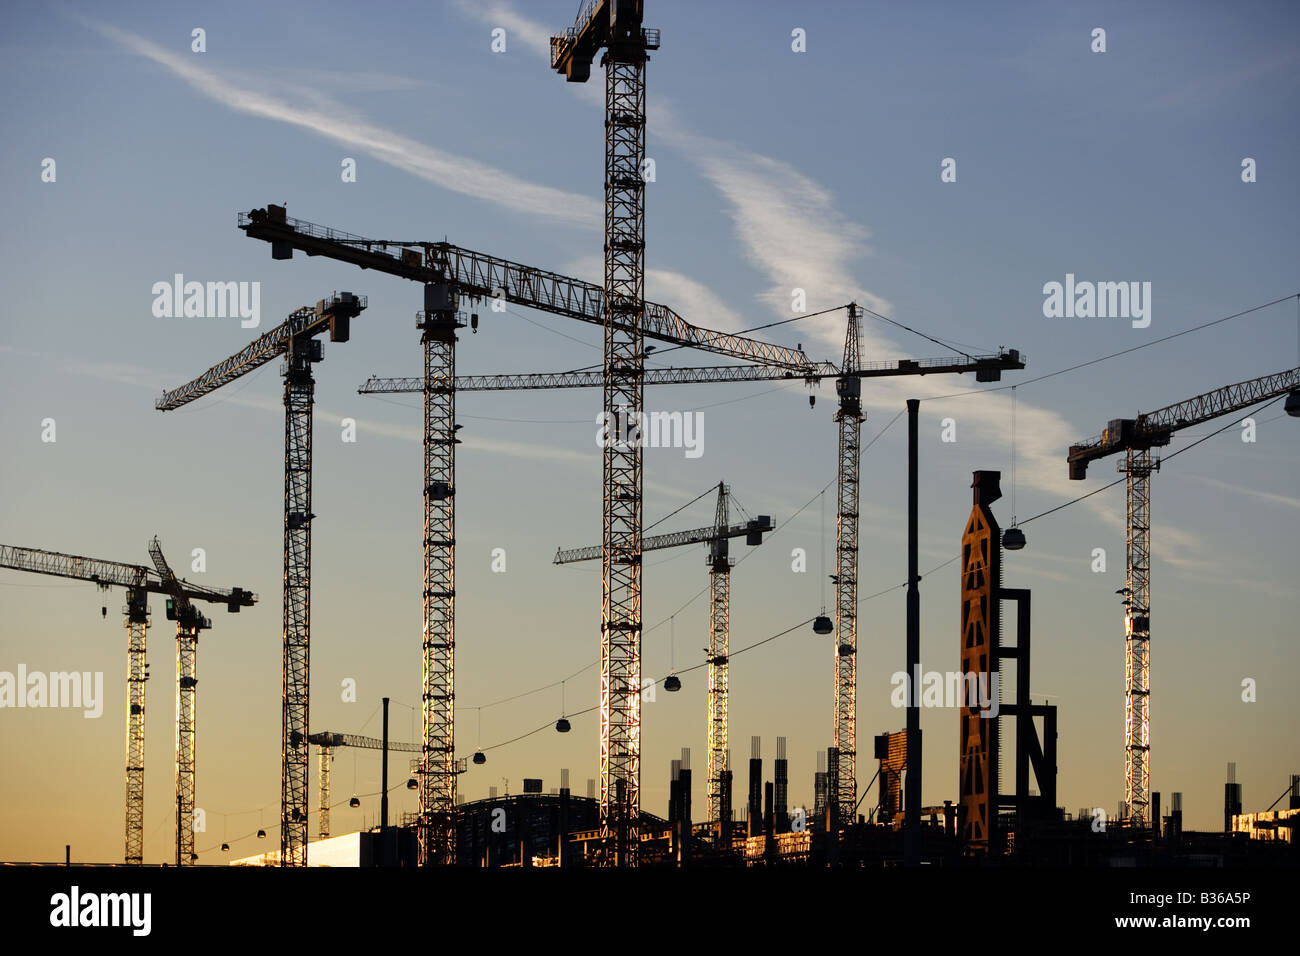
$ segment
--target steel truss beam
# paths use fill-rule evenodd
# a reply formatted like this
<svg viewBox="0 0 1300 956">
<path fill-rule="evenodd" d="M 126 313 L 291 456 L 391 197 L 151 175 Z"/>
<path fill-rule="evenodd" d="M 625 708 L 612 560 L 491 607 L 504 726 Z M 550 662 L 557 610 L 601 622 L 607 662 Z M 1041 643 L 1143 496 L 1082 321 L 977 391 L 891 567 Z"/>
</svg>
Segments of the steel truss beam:
<svg viewBox="0 0 1300 956">
<path fill-rule="evenodd" d="M 647 385 L 676 384 L 699 384 L 758 381 L 804 381 L 812 385 L 824 378 L 841 376 L 841 372 L 832 362 L 817 362 L 800 371 L 752 365 L 706 366 L 674 368 L 645 368 L 643 382 Z M 1005 350 L 997 355 L 977 356 L 971 361 L 943 358 L 916 360 L 904 359 L 866 363 L 852 374 L 866 378 L 955 373 L 971 371 L 991 373 L 1024 368 L 1024 357 L 1017 350 Z M 603 370 L 459 376 L 455 379 L 457 391 L 542 390 L 599 387 L 603 385 Z M 361 394 L 420 393 L 424 382 L 420 377 L 386 377 L 372 376 L 357 391 Z"/>
</svg>

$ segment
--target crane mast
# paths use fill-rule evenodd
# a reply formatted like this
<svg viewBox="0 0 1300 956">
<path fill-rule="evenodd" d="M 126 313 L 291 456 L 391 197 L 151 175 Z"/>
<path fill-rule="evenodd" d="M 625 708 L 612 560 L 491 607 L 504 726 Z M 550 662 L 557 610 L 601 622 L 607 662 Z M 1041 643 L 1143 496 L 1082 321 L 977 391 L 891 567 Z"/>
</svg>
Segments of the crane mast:
<svg viewBox="0 0 1300 956">
<path fill-rule="evenodd" d="M 290 342 L 285 356 L 283 401 L 285 410 L 284 434 L 283 595 L 282 620 L 283 650 L 282 691 L 281 866 L 305 866 L 307 862 L 308 799 L 307 793 L 310 633 L 311 513 L 312 412 L 314 397 L 314 379 L 311 373 L 311 360 L 320 358 L 319 343 L 309 336 L 295 336 Z"/>
<path fill-rule="evenodd" d="M 179 581 L 155 578 L 147 567 L 39 549 L 0 545 L 0 567 L 91 582 L 103 589 L 120 586 L 125 590 L 124 623 L 127 633 L 127 694 L 125 828 L 125 864 L 143 864 L 145 725 L 146 684 L 148 677 L 146 650 L 149 619 L 148 594 L 161 592 L 187 604 L 192 600 L 226 604 L 229 613 L 256 604 L 257 596 L 237 586 L 227 591 Z M 183 799 L 181 767 L 181 714 L 179 695 L 183 684 L 180 654 L 182 624 L 178 620 L 178 658 L 177 787 L 178 801 Z M 193 766 L 191 759 L 188 776 L 192 820 Z M 190 853 L 183 856 L 186 863 L 192 860 L 192 828 L 190 829 Z M 192 721 L 188 726 L 190 753 L 192 758 Z M 183 834 L 178 826 L 178 849 Z M 156 537 L 150 551 L 158 544 Z"/>
<path fill-rule="evenodd" d="M 860 333 L 857 304 L 850 304 L 841 376 L 835 381 L 839 404 L 834 418 L 839 426 L 837 466 L 836 626 L 834 702 L 834 766 L 828 766 L 828 798 L 835 827 L 847 823 L 856 805 L 856 648 L 860 444 L 861 424 L 864 418 L 861 408 L 861 378 L 855 375 L 859 367 Z"/>
<path fill-rule="evenodd" d="M 307 865 L 308 819 L 308 746 L 310 619 L 311 523 L 312 422 L 314 382 L 310 366 L 323 359 L 323 348 L 316 336 L 328 330 L 332 341 L 345 343 L 350 337 L 350 322 L 368 306 L 365 297 L 343 292 L 293 312 L 286 321 L 184 386 L 165 392 L 155 405 L 161 411 L 174 410 L 238 378 L 279 356 L 284 356 L 284 465 L 282 667 L 281 867 Z"/>
<path fill-rule="evenodd" d="M 720 838 L 722 830 L 723 797 L 729 754 L 729 605 L 731 560 L 729 555 L 727 487 L 720 482 L 715 514 L 715 537 L 710 541 L 708 558 L 710 587 L 707 710 L 707 796 L 710 821 L 716 822 Z"/>
<path fill-rule="evenodd" d="M 1151 529 L 1151 474 L 1159 469 L 1160 460 L 1152 455 L 1151 448 L 1168 445 L 1175 431 L 1197 425 L 1283 395 L 1288 395 L 1287 413 L 1300 416 L 1300 367 L 1290 370 L 1230 385 L 1131 419 L 1111 419 L 1101 436 L 1070 446 L 1067 458 L 1070 480 L 1083 480 L 1090 462 L 1122 451 L 1125 457 L 1117 463 L 1117 471 L 1126 474 L 1126 574 L 1124 591 L 1125 677 L 1125 764 L 1124 813 L 1133 825 L 1143 829 L 1150 825 L 1151 673 L 1150 645 L 1151 589 L 1150 581 Z"/>
<path fill-rule="evenodd" d="M 125 855 L 124 860 L 127 865 L 143 865 L 143 858 L 146 682 L 148 678 L 146 653 L 147 633 L 150 618 L 145 589 L 133 586 L 126 589 L 126 602 L 123 608 L 127 637 L 127 689 L 128 705 L 126 734 Z"/>
<path fill-rule="evenodd" d="M 423 542 L 424 560 L 422 698 L 424 738 L 419 774 L 419 851 L 421 865 L 450 865 L 456 863 L 454 720 L 454 669 L 455 445 L 459 443 L 455 421 L 455 331 L 464 325 L 457 320 L 455 290 L 446 283 L 426 286 L 426 310 L 421 323 L 424 364 L 424 497 Z"/>
<path fill-rule="evenodd" d="M 190 601 L 163 555 L 159 539 L 155 536 L 148 549 L 157 572 L 172 598 L 168 616 L 177 622 L 176 681 L 175 774 L 177 814 L 176 845 L 176 866 L 189 865 L 197 860 L 194 833 L 194 816 L 196 793 L 195 763 L 196 723 L 197 652 L 199 629 L 208 629 L 211 625 Z"/>
<path fill-rule="evenodd" d="M 645 69 L 649 50 L 659 48 L 659 32 L 642 30 L 642 0 L 594 0 L 581 11 L 573 28 L 551 38 L 552 68 L 574 83 L 588 79 L 593 57 L 603 46 L 605 71 L 604 362 L 603 404 L 606 426 L 603 454 L 602 666 L 600 707 L 601 725 L 599 815 L 603 865 L 636 867 L 639 859 L 640 759 L 642 449 L 638 440 L 628 440 L 642 410 L 644 357 L 644 255 Z"/>
</svg>

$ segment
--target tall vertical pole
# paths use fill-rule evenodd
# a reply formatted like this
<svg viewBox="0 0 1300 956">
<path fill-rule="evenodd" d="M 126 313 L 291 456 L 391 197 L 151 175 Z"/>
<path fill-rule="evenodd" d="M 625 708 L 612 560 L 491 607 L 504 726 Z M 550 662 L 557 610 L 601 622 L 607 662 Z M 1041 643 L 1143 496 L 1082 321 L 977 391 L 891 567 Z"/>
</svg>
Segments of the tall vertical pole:
<svg viewBox="0 0 1300 956">
<path fill-rule="evenodd" d="M 604 254 L 603 506 L 602 511 L 602 628 L 600 790 L 599 818 L 605 865 L 637 866 L 639 847 L 642 611 L 641 604 L 642 458 L 641 416 L 643 399 L 645 78 L 646 46 L 637 16 L 612 26 L 606 57 L 606 116 Z"/>
<path fill-rule="evenodd" d="M 194 815 L 196 796 L 195 767 L 197 657 L 199 619 L 197 610 L 191 609 L 187 615 L 178 611 L 177 632 L 175 761 L 176 767 L 176 793 L 180 812 L 176 836 L 178 865 L 189 865 L 195 858 Z"/>
<path fill-rule="evenodd" d="M 848 308 L 848 323 L 841 377 L 835 382 L 840 405 L 834 417 L 839 425 L 838 461 L 836 575 L 835 718 L 835 747 L 838 759 L 833 769 L 835 782 L 827 796 L 836 826 L 848 824 L 856 804 L 856 636 L 860 443 L 861 423 L 864 418 L 860 403 L 861 377 L 852 374 L 859 369 L 860 337 L 857 306 L 852 302 Z"/>
<path fill-rule="evenodd" d="M 126 757 L 125 858 L 127 865 L 143 864 L 145 721 L 145 707 L 147 672 L 146 663 L 146 644 L 149 616 L 146 591 L 141 588 L 129 588 L 126 593 L 124 622 L 128 637 Z"/>
<path fill-rule="evenodd" d="M 918 476 L 918 460 L 919 400 L 909 399 L 906 403 L 908 418 L 908 579 L 906 610 L 906 665 L 907 685 L 910 689 L 906 714 L 906 785 L 905 796 L 904 863 L 908 866 L 918 866 L 920 862 L 920 832 L 922 765 L 921 733 L 919 724 L 920 670 L 919 634 L 920 628 L 918 515 L 919 511 Z"/>
<path fill-rule="evenodd" d="M 424 357 L 424 518 L 423 691 L 422 695 L 423 747 L 419 776 L 419 861 L 421 866 L 448 865 L 455 863 L 454 656 L 454 509 L 455 481 L 454 470 L 456 437 L 454 380 L 456 329 L 463 325 L 456 318 L 456 292 L 450 284 L 440 283 L 425 285 L 425 310 L 420 319 Z"/>
<path fill-rule="evenodd" d="M 710 625 L 708 686 L 707 769 L 708 806 L 709 820 L 719 825 L 722 817 L 722 779 L 727 768 L 729 691 L 728 684 L 729 624 L 729 587 L 730 573 L 729 543 L 724 534 L 729 524 L 726 486 L 720 483 L 715 518 L 716 537 L 710 542 Z"/>
<path fill-rule="evenodd" d="M 389 708 L 390 698 L 384 697 L 382 701 L 383 710 L 381 788 L 381 806 L 380 823 L 381 833 L 386 832 L 388 825 L 388 759 L 389 737 Z"/>
<path fill-rule="evenodd" d="M 283 609 L 282 766 L 280 866 L 303 866 L 307 865 L 308 789 L 308 735 L 311 509 L 311 451 L 314 380 L 311 374 L 312 340 L 308 336 L 294 337 L 286 355 L 284 398 L 285 412 L 284 578 Z"/>
<path fill-rule="evenodd" d="M 1125 615 L 1125 808 L 1132 825 L 1145 828 L 1149 820 L 1150 788 L 1149 776 L 1150 714 L 1150 474 L 1158 466 L 1149 449 L 1130 449 L 1117 469 L 1127 472 L 1127 497 L 1126 589 L 1128 602 Z"/>
</svg>

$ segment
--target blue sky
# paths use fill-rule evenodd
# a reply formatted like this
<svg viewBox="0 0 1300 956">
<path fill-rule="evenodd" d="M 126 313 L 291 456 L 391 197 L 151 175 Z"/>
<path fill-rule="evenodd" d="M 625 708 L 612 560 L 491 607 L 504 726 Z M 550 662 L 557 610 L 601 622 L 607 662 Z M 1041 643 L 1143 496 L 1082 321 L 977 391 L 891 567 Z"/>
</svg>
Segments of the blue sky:
<svg viewBox="0 0 1300 956">
<path fill-rule="evenodd" d="M 0 342 L 4 460 L 0 541 L 138 562 L 155 532 L 172 554 L 207 550 L 207 585 L 252 587 L 263 604 L 235 619 L 220 612 L 200 648 L 198 802 L 210 815 L 201 850 L 275 821 L 278 792 L 282 415 L 274 365 L 179 413 L 156 413 L 153 400 L 335 288 L 370 296 L 349 344 L 327 346 L 317 377 L 312 728 L 375 734 L 378 699 L 419 700 L 420 400 L 356 396 L 364 377 L 418 372 L 417 287 L 323 260 L 276 262 L 235 228 L 237 211 L 287 201 L 290 215 L 376 238 L 439 240 L 600 281 L 601 81 L 571 86 L 547 69 L 545 37 L 570 23 L 576 3 L 540 3 L 8 5 L 4 17 L 3 275 L 8 296 Z M 649 66 L 647 293 L 703 327 L 736 330 L 787 318 L 796 286 L 813 312 L 852 300 L 964 348 L 1019 347 L 1030 359 L 1022 381 L 1297 293 L 1297 12 L 1287 3 L 929 5 L 649 2 L 646 22 L 664 37 Z M 1273 405 L 1245 444 L 1233 428 L 1174 461 L 1154 479 L 1152 789 L 1183 791 L 1189 826 L 1217 826 L 1225 762 L 1235 759 L 1249 809 L 1265 808 L 1299 766 L 1296 631 L 1297 432 Z M 550 565 L 553 550 L 600 540 L 598 393 L 464 394 L 459 401 L 457 740 L 464 754 L 517 736 L 558 717 L 559 688 L 480 711 L 475 707 L 566 677 L 598 657 L 599 570 Z M 123 641 L 117 594 L 0 571 L 0 670 L 104 670 L 107 704 L 99 721 L 60 711 L 3 712 L 1 810 L 0 858 L 52 859 L 66 841 L 87 859 L 115 859 L 121 844 Z M 834 476 L 833 389 L 757 384 L 651 390 L 649 408 L 702 411 L 706 453 L 647 452 L 646 517 L 654 521 L 724 478 L 749 510 L 792 521 L 733 573 L 733 650 L 805 620 L 821 607 L 816 550 L 833 550 L 833 497 L 823 541 L 815 496 Z M 1118 487 L 1028 526 L 1029 548 L 1007 558 L 1007 584 L 1035 589 L 1035 692 L 1060 706 L 1060 803 L 1114 810 L 1123 784 L 1123 497 Z M 1015 513 L 1024 519 L 1112 479 L 1109 461 L 1067 482 L 1064 450 L 1117 418 L 1298 364 L 1296 299 L 1241 319 L 1017 390 Z M 1003 524 L 1012 516 L 1010 391 L 937 399 L 976 387 L 969 377 L 874 381 L 865 390 L 870 440 L 915 396 L 922 402 L 922 569 L 955 555 L 974 469 L 1004 469 Z M 793 801 L 810 801 L 814 753 L 831 739 L 832 647 L 800 632 L 732 660 L 732 739 L 789 737 Z M 599 362 L 599 329 L 513 308 L 460 339 L 461 373 L 560 370 Z M 704 659 L 704 549 L 658 553 L 645 573 L 646 673 L 681 669 Z M 900 420 L 863 456 L 862 598 L 904 580 L 905 430 Z M 904 720 L 889 704 L 889 676 L 903 665 L 903 593 L 898 590 L 860 605 L 859 750 Z M 579 793 L 596 770 L 598 724 L 589 713 L 564 738 L 547 731 L 498 749 L 462 785 L 467 798 L 569 767 Z M 172 641 L 159 607 L 152 632 L 146 858 L 170 852 Z M 669 760 L 685 745 L 704 768 L 704 676 L 646 706 L 643 806 L 664 812 Z M 189 280 L 261 282 L 261 330 L 228 319 L 155 319 L 150 288 L 180 272 Z M 1043 284 L 1077 279 L 1152 283 L 1152 323 L 1043 317 Z M 923 665 L 957 667 L 957 575 L 952 565 L 923 581 Z M 926 711 L 926 804 L 956 795 L 956 713 Z M 775 328 L 771 339 L 838 362 L 843 312 Z M 879 322 L 866 324 L 864 359 L 940 356 L 944 349 Z M 340 752 L 334 791 L 375 792 L 378 760 Z M 566 685 L 571 712 L 597 701 L 594 666 Z M 375 818 L 374 799 L 334 812 L 336 832 Z M 709 499 L 675 519 L 682 528 L 710 522 Z M 411 711 L 396 707 L 394 735 L 418 733 Z M 790 572 L 794 547 L 813 554 L 809 574 Z M 341 442 L 339 420 L 357 418 L 358 442 Z M 494 547 L 507 549 L 507 573 L 490 572 Z M 1258 701 L 1240 701 L 1245 677 L 1258 679 Z M 358 680 L 358 703 L 339 700 L 347 677 Z M 357 160 L 357 182 L 340 181 L 343 158 Z M 939 181 L 945 157 L 957 160 L 957 182 Z M 1094 27 L 1106 29 L 1107 52 L 1090 52 Z M 1242 158 L 1256 160 L 1257 182 L 1241 182 Z M 945 417 L 957 421 L 957 442 L 939 441 Z M 1107 550 L 1107 573 L 1089 570 L 1096 547 Z M 57 421 L 57 442 L 41 442 L 42 419 Z M 1171 451 L 1213 430 L 1205 425 L 1175 439 Z M 43 158 L 56 159 L 57 181 L 41 182 Z M 193 28 L 206 30 L 206 53 L 191 52 Z M 806 30 L 807 52 L 791 51 L 792 29 Z M 493 28 L 505 29 L 506 52 L 491 52 Z"/>
</svg>

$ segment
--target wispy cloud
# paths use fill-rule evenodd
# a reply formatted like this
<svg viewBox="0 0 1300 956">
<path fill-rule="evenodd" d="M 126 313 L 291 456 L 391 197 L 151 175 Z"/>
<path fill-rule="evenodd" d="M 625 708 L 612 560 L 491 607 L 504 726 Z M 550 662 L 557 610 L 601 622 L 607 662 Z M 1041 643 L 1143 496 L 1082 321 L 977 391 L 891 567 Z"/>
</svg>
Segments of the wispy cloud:
<svg viewBox="0 0 1300 956">
<path fill-rule="evenodd" d="M 289 84 L 285 92 L 299 97 L 300 103 L 259 90 L 155 44 L 138 35 L 90 20 L 83 20 L 88 26 L 117 43 L 126 50 L 159 64 L 207 98 L 241 113 L 294 125 L 331 140 L 363 151 L 379 160 L 443 188 L 520 212 L 597 229 L 602 221 L 601 203 L 589 197 L 529 182 L 482 162 L 430 146 L 371 122 L 320 91 Z"/>
<path fill-rule="evenodd" d="M 1185 474 L 1178 477 L 1194 481 L 1266 502 L 1300 510 L 1300 499 L 1280 494 L 1262 491 L 1204 476 Z"/>
</svg>

